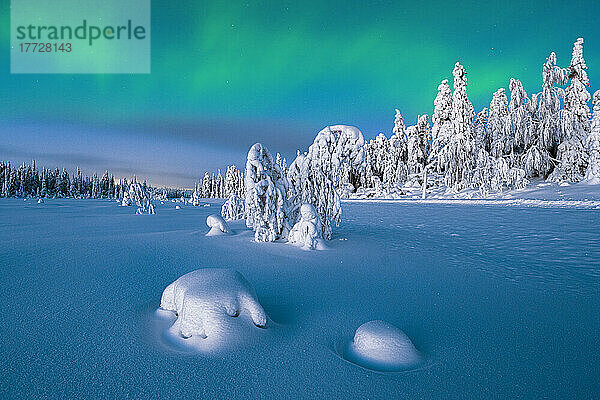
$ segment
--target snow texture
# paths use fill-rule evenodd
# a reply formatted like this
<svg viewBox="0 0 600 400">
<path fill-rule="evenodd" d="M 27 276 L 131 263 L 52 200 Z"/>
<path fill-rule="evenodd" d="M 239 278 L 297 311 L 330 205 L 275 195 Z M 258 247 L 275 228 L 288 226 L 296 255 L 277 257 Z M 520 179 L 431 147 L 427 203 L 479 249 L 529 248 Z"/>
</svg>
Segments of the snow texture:
<svg viewBox="0 0 600 400">
<path fill-rule="evenodd" d="M 600 184 L 600 89 L 594 93 L 593 100 L 593 116 L 591 126 L 591 132 L 587 140 L 587 148 L 590 158 L 585 177 L 587 183 Z"/>
<path fill-rule="evenodd" d="M 404 332 L 387 322 L 380 320 L 374 320 L 363 324 L 357 329 L 352 341 L 349 346 L 349 352 L 346 354 L 349 360 L 367 368 L 376 370 L 389 371 L 401 370 L 412 367 L 419 363 L 421 358 L 419 353 L 410 339 Z"/>
<path fill-rule="evenodd" d="M 226 341 L 231 329 L 231 319 L 246 313 L 256 327 L 267 328 L 267 317 L 257 298 L 254 288 L 239 272 L 229 269 L 208 268 L 196 270 L 186 274 L 179 278 L 167 287 L 163 292 L 160 304 L 161 309 L 174 312 L 177 318 L 170 331 L 185 339 L 191 339 L 190 344 L 204 345 L 197 341 L 209 339 L 210 344 L 217 344 L 221 341 Z"/>
<path fill-rule="evenodd" d="M 207 217 L 206 222 L 210 229 L 206 236 L 214 236 L 228 234 L 231 232 L 228 224 L 222 216 L 217 214 L 212 214 Z"/>
<path fill-rule="evenodd" d="M 452 102 L 451 118 L 453 130 L 452 135 L 447 145 L 441 149 L 440 162 L 445 173 L 444 178 L 446 186 L 451 190 L 456 192 L 466 188 L 470 187 L 470 183 L 473 155 L 472 125 L 474 116 L 474 110 L 472 105 L 467 96 L 467 80 L 465 68 L 457 62 L 453 70 L 454 82 L 454 90 Z"/>
<path fill-rule="evenodd" d="M 256 143 L 250 149 L 247 156 L 245 182 L 245 191 L 246 195 L 245 202 L 246 224 L 254 230 L 256 242 L 271 242 L 281 238 L 286 238 L 290 228 L 289 216 L 290 212 L 287 200 L 288 182 L 280 168 L 274 161 L 272 156 L 268 149 L 260 143 Z"/>
<path fill-rule="evenodd" d="M 288 239 L 290 243 L 302 248 L 309 250 L 318 249 L 323 249 L 324 245 L 322 239 L 321 225 L 317 211 L 313 205 L 305 203 L 300 208 L 299 221 L 294 226 L 290 232 Z"/>
<path fill-rule="evenodd" d="M 292 201 L 293 206 L 291 210 L 293 220 L 299 211 L 299 206 L 304 203 L 312 204 L 318 212 L 322 227 L 323 237 L 330 240 L 332 233 L 332 224 L 339 225 L 341 213 L 340 197 L 337 190 L 340 184 L 344 165 L 354 171 L 362 171 L 365 166 L 364 137 L 357 127 L 342 125 L 327 126 L 319 132 L 315 138 L 307 153 L 298 155 L 289 168 L 288 175 L 291 183 Z"/>
<path fill-rule="evenodd" d="M 586 70 L 587 66 L 583 57 L 583 39 L 579 38 L 574 44 L 571 63 L 569 67 L 565 72 L 570 80 L 570 84 L 565 91 L 564 103 L 566 107 L 561 111 L 559 120 L 560 132 L 557 156 L 559 162 L 548 179 L 558 182 L 578 182 L 582 180 L 588 163 L 588 155 L 585 148 L 586 141 L 590 132 L 590 111 L 588 105 L 590 95 L 586 87 L 590 85 Z"/>
<path fill-rule="evenodd" d="M 236 194 L 232 194 L 225 202 L 221 208 L 221 214 L 225 220 L 229 221 L 234 220 L 244 219 L 246 217 L 245 212 L 245 204 L 244 199 L 240 197 Z"/>
<path fill-rule="evenodd" d="M 0 257 L 4 271 L 0 278 L 3 297 L 0 336 L 0 398 L 135 399 L 139 398 L 266 399 L 367 399 L 488 399 L 545 398 L 556 399 L 596 397 L 600 350 L 597 344 L 600 302 L 600 209 L 592 208 L 600 206 L 600 185 L 573 184 L 565 187 L 537 180 L 526 190 L 504 192 L 483 205 L 477 199 L 439 198 L 406 200 L 343 202 L 344 219 L 325 251 L 303 251 L 285 243 L 255 243 L 254 234 L 241 220 L 229 223 L 236 234 L 221 240 L 198 235 L 199 223 L 220 208 L 224 200 L 203 200 L 212 206 L 173 208 L 175 203 L 157 204 L 157 214 L 151 218 L 135 217 L 131 208 L 117 207 L 113 200 L 48 198 L 43 206 L 17 198 L 0 199 Z M 173 326 L 177 319 L 173 311 L 157 311 L 162 291 L 173 281 L 198 267 L 199 263 L 217 268 L 234 268 L 252 283 L 268 316 L 267 329 L 257 329 L 247 311 L 234 318 L 220 311 L 222 335 L 184 339 Z M 421 352 L 425 365 L 406 374 L 367 371 L 336 356 L 337 343 L 349 343 L 360 324 L 379 318 L 402 329 Z"/>
</svg>

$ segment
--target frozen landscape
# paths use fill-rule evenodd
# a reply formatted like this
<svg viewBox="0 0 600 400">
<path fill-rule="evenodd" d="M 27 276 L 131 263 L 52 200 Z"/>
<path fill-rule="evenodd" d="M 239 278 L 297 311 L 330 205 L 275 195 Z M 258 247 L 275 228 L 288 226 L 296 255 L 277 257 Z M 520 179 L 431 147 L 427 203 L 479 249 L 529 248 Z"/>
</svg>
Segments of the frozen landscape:
<svg viewBox="0 0 600 400">
<path fill-rule="evenodd" d="M 367 141 L 358 126 L 330 125 L 319 129 L 312 143 L 302 142 L 290 162 L 260 142 L 249 145 L 244 168 L 229 164 L 225 173 L 193 171 L 193 187 L 158 187 L 141 177 L 78 169 L 0 161 L 0 294 L 4 304 L 0 318 L 0 398 L 176 398 L 427 399 L 600 398 L 600 352 L 600 89 L 591 94 L 582 38 L 575 39 L 569 66 L 552 51 L 541 66 L 541 92 L 527 94 L 520 79 L 512 78 L 493 93 L 490 104 L 477 113 L 467 94 L 467 69 L 458 61 L 451 70 L 452 82 L 442 76 L 430 115 L 418 114 L 414 125 L 407 125 L 397 108 L 389 138 L 384 132 Z"/>
<path fill-rule="evenodd" d="M 243 220 L 229 221 L 230 235 L 208 236 L 207 216 L 219 213 L 224 200 L 199 200 L 206 208 L 178 202 L 155 202 L 156 215 L 140 215 L 112 200 L 32 199 L 0 199 L 0 257 L 3 273 L 0 282 L 3 305 L 0 334 L 0 398 L 560 398 L 594 398 L 600 396 L 600 340 L 600 213 L 594 196 L 580 184 L 562 187 L 554 184 L 537 190 L 550 190 L 578 203 L 486 204 L 461 201 L 424 204 L 419 200 L 375 202 L 343 201 L 342 222 L 323 251 L 308 251 L 284 242 L 258 243 Z M 225 317 L 226 332 L 218 346 L 200 350 L 169 334 L 176 316 L 160 308 L 162 294 L 174 281 L 190 272 L 207 268 L 236 269 L 253 289 L 268 318 L 265 328 L 258 328 L 244 308 Z M 390 372 L 374 371 L 344 351 L 352 346 L 376 359 L 381 349 L 399 349 L 394 362 L 419 361 Z M 238 288 L 242 294 L 252 292 L 234 273 L 216 274 L 216 288 Z"/>
</svg>

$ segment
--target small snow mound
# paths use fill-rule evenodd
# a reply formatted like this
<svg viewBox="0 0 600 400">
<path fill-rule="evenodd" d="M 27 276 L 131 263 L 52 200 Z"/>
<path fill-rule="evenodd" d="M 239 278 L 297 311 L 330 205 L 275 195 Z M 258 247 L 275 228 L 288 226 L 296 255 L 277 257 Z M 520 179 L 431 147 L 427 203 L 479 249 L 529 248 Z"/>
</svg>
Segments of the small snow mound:
<svg viewBox="0 0 600 400">
<path fill-rule="evenodd" d="M 404 332 L 392 325 L 384 321 L 378 320 L 370 321 L 360 326 L 356 331 L 353 340 L 349 343 L 346 356 L 348 360 L 367 368 L 375 370 L 386 371 L 396 371 L 413 367 L 418 364 L 421 358 L 419 353 L 410 339 Z"/>
<path fill-rule="evenodd" d="M 206 223 L 211 229 L 205 236 L 210 236 L 221 235 L 230 233 L 230 228 L 226 221 L 220 215 L 216 214 L 212 214 L 207 217 Z"/>
<path fill-rule="evenodd" d="M 322 237 L 321 225 L 317 211 L 313 205 L 305 203 L 300 208 L 300 214 L 299 221 L 294 226 L 290 232 L 288 238 L 288 242 L 304 249 L 310 250 L 314 249 L 321 250 L 325 248 Z"/>
<path fill-rule="evenodd" d="M 200 347 L 217 346 L 224 341 L 233 341 L 244 335 L 244 330 L 253 325 L 264 329 L 267 324 L 267 317 L 263 308 L 258 301 L 254 288 L 239 272 L 231 269 L 208 268 L 196 270 L 182 276 L 168 286 L 163 292 L 160 305 L 161 309 L 174 312 L 177 317 L 169 331 L 178 339 L 185 339 L 186 343 Z M 231 318 L 237 316 L 245 317 L 238 319 Z M 253 322 L 248 325 L 249 320 Z"/>
<path fill-rule="evenodd" d="M 38 199 L 37 203 L 40 204 L 44 203 L 44 200 L 40 198 L 41 199 Z"/>
</svg>

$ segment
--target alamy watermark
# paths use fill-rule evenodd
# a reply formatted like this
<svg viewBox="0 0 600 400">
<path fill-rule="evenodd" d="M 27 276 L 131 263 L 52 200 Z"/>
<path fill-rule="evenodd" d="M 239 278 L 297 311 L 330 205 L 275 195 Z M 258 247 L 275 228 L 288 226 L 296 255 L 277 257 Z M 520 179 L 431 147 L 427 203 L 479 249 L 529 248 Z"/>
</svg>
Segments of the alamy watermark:
<svg viewBox="0 0 600 400">
<path fill-rule="evenodd" d="M 150 0 L 11 0 L 11 73 L 150 73 Z"/>
</svg>

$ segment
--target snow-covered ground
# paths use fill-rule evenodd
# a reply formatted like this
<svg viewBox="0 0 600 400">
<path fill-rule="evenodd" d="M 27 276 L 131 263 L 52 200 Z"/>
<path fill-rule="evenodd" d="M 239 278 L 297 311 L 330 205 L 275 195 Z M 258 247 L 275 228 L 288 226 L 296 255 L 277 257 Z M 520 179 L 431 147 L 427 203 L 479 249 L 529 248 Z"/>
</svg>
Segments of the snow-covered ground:
<svg viewBox="0 0 600 400">
<path fill-rule="evenodd" d="M 343 203 L 342 222 L 324 251 L 306 251 L 285 243 L 254 243 L 252 234 L 241 221 L 230 223 L 231 235 L 207 237 L 206 216 L 220 212 L 222 201 L 205 201 L 209 207 L 157 203 L 155 215 L 135 215 L 131 207 L 119 207 L 114 201 L 46 199 L 44 203 L 0 198 L 0 291 L 2 302 L 0 321 L 0 398 L 244 398 L 384 398 L 600 398 L 600 343 L 600 210 L 548 203 L 543 207 L 466 204 L 423 204 L 415 202 Z M 247 337 L 210 353 L 175 346 L 165 333 L 170 326 L 157 313 L 163 291 L 178 278 L 199 268 L 235 268 L 253 287 L 269 319 L 265 330 L 249 325 Z M 419 352 L 419 367 L 398 372 L 374 372 L 345 359 L 342 349 L 354 336 L 359 325 L 380 319 L 404 332 Z M 565 200 L 585 201 L 585 195 L 569 194 Z"/>
</svg>

